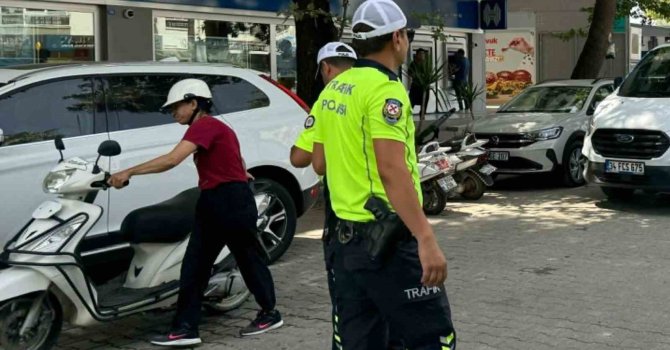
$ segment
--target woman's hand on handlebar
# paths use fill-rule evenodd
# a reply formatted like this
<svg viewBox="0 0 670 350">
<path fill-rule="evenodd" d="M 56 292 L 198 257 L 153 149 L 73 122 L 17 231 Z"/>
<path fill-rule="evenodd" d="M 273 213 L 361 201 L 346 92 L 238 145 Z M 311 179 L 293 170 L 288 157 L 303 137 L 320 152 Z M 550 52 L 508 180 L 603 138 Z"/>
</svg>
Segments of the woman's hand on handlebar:
<svg viewBox="0 0 670 350">
<path fill-rule="evenodd" d="M 120 189 L 128 185 L 131 174 L 127 171 L 123 171 L 112 175 L 111 176 L 107 181 L 108 184 L 113 187 L 117 189 Z"/>
</svg>

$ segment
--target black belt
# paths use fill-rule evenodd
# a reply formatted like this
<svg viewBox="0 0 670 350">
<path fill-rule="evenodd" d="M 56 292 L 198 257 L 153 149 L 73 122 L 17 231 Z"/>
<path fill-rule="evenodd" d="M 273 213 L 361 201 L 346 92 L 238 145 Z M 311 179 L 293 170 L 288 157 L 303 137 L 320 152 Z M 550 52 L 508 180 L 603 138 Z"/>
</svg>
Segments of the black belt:
<svg viewBox="0 0 670 350">
<path fill-rule="evenodd" d="M 346 244 L 352 240 L 354 236 L 358 235 L 362 235 L 366 232 L 365 228 L 368 224 L 364 222 L 356 222 L 337 218 L 337 224 L 336 222 L 335 230 L 337 234 L 337 238 L 340 243 Z"/>
</svg>

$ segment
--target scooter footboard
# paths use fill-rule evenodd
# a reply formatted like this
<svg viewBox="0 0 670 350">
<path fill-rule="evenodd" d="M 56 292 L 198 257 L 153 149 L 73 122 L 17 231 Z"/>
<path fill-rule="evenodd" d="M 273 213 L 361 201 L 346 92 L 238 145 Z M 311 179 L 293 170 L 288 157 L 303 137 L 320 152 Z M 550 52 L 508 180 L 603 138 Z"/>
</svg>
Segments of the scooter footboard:
<svg viewBox="0 0 670 350">
<path fill-rule="evenodd" d="M 35 292 L 47 290 L 50 284 L 50 280 L 45 276 L 39 272 L 33 269 L 14 266 L 7 269 L 0 270 L 0 302 L 2 302 L 19 296 Z"/>
</svg>

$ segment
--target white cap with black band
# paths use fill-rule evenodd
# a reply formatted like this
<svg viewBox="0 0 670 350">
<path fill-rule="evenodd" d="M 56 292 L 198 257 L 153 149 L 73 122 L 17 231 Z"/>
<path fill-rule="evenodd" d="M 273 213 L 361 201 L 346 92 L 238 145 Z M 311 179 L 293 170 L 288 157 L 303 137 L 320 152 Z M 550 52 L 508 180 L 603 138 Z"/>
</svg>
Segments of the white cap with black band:
<svg viewBox="0 0 670 350">
<path fill-rule="evenodd" d="M 324 59 L 336 57 L 350 58 L 351 59 L 356 60 L 357 56 L 354 49 L 350 46 L 344 43 L 340 42 L 330 42 L 322 47 L 319 51 L 317 57 L 317 69 L 316 76 L 318 77 L 320 70 L 320 64 Z"/>
<path fill-rule="evenodd" d="M 407 27 L 407 19 L 399 6 L 393 0 L 367 0 L 360 5 L 354 14 L 352 24 L 352 29 L 358 24 L 365 24 L 373 29 L 368 32 L 353 32 L 354 39 L 361 40 L 382 36 Z"/>
</svg>

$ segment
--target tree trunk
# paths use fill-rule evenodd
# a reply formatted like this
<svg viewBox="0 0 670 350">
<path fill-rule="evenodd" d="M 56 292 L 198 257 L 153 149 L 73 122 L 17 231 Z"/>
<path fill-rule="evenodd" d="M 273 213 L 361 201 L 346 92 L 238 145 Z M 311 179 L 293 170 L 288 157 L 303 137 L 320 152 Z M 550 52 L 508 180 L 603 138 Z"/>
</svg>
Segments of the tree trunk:
<svg viewBox="0 0 670 350">
<path fill-rule="evenodd" d="M 596 0 L 593 15 L 593 19 L 589 31 L 587 39 L 578 61 L 572 73 L 571 79 L 592 79 L 597 78 L 605 59 L 608 47 L 608 37 L 612 29 L 616 14 L 616 0 Z"/>
<path fill-rule="evenodd" d="M 318 96 L 323 88 L 323 84 L 320 79 L 315 79 L 317 68 L 316 62 L 318 51 L 321 47 L 329 42 L 336 40 L 337 36 L 337 30 L 331 17 L 321 15 L 315 16 L 308 13 L 296 20 L 296 38 L 297 78 L 297 95 L 310 106 L 317 100 Z M 298 11 L 307 11 L 308 4 L 313 3 L 315 9 L 319 9 L 330 13 L 329 0 L 293 0 L 298 7 Z"/>
</svg>

